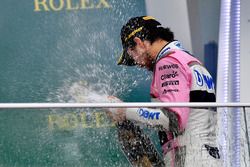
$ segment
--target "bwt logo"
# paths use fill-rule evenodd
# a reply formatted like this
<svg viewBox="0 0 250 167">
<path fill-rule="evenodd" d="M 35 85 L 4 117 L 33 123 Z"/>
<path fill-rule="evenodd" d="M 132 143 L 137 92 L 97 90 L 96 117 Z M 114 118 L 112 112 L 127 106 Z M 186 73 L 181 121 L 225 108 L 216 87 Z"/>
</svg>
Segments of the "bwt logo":
<svg viewBox="0 0 250 167">
<path fill-rule="evenodd" d="M 145 109 L 140 108 L 140 109 L 137 110 L 137 113 L 140 115 L 138 116 L 148 119 L 150 119 L 155 120 L 153 119 L 159 120 L 160 112 L 151 112 Z"/>
<path fill-rule="evenodd" d="M 194 69 L 196 80 L 197 85 L 201 86 L 205 85 L 203 84 L 205 83 L 208 89 L 214 89 L 214 83 L 212 77 L 209 76 L 204 74 L 200 74 L 199 71 L 195 70 Z"/>
</svg>

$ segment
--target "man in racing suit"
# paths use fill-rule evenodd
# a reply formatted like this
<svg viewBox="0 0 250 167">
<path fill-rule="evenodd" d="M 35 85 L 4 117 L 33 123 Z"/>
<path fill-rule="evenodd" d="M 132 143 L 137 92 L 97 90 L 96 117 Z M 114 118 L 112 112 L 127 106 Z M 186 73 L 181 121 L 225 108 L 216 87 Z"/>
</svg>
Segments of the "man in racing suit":
<svg viewBox="0 0 250 167">
<path fill-rule="evenodd" d="M 182 47 L 179 41 L 174 40 L 174 35 L 169 28 L 162 27 L 160 23 L 150 16 L 133 17 L 122 27 L 121 34 L 121 38 L 124 50 L 118 62 L 120 64 L 131 66 L 136 65 L 147 69 L 153 71 L 153 78 L 150 90 L 152 101 L 169 102 L 215 102 L 215 92 L 213 80 L 210 74 L 200 62 L 186 51 Z M 167 108 L 134 108 L 111 110 L 111 117 L 117 121 L 131 120 L 137 122 L 159 127 L 159 137 L 163 152 L 165 164 L 167 166 L 183 167 L 200 166 L 207 166 L 216 167 L 222 164 L 216 142 L 216 111 L 211 108 L 189 108 L 185 107 L 179 108 L 175 107 Z"/>
</svg>

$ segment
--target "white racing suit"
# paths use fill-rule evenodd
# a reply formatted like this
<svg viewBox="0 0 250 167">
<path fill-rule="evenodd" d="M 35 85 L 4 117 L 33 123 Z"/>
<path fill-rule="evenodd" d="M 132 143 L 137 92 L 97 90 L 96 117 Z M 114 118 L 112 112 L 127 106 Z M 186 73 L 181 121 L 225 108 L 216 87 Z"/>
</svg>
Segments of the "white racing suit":
<svg viewBox="0 0 250 167">
<path fill-rule="evenodd" d="M 164 157 L 165 165 L 175 167 L 216 167 L 222 165 L 216 141 L 217 112 L 211 108 L 184 108 L 171 107 L 173 108 L 155 109 L 144 108 L 134 109 L 136 108 L 127 109 L 126 114 L 127 119 L 148 124 L 154 126 L 159 126 L 161 130 L 159 130 L 159 136 L 162 147 Z M 158 56 L 154 70 L 154 74 L 151 86 L 151 95 L 153 101 L 170 102 L 215 102 L 215 93 L 214 84 L 211 76 L 198 60 L 182 49 L 178 41 L 174 41 L 163 48 Z"/>
</svg>

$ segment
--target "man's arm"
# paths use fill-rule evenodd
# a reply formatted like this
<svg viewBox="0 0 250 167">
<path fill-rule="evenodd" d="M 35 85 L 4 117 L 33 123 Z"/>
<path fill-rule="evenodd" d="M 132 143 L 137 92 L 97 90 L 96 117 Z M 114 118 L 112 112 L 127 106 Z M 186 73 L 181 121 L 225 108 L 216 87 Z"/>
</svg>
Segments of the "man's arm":
<svg viewBox="0 0 250 167">
<path fill-rule="evenodd" d="M 168 129 L 169 127 L 169 120 L 168 116 L 164 114 L 164 113 L 161 109 L 143 108 L 126 108 L 128 109 L 120 108 L 110 108 L 108 114 L 114 121 L 118 122 L 122 122 L 127 119 L 128 120 L 134 121 L 152 126 L 161 126 L 165 129 Z M 108 98 L 110 102 L 122 102 L 121 100 L 116 97 L 110 96 Z"/>
<path fill-rule="evenodd" d="M 168 130 L 169 126 L 169 118 L 165 115 L 161 109 L 142 108 L 129 108 L 127 109 L 126 110 L 126 119 L 136 121 L 142 123 L 147 124 L 151 126 L 162 126 L 163 128 Z"/>
</svg>

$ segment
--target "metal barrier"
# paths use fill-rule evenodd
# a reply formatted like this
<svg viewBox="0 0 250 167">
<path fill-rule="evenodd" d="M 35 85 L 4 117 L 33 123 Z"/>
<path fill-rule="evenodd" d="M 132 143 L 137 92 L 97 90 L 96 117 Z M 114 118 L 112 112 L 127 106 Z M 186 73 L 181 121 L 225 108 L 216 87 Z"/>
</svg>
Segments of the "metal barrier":
<svg viewBox="0 0 250 167">
<path fill-rule="evenodd" d="M 154 102 L 150 103 L 0 103 L 0 109 L 33 109 L 38 108 L 36 109 L 56 108 L 123 108 L 144 107 L 195 107 L 245 107 L 250 107 L 250 103 L 167 103 Z"/>
</svg>

